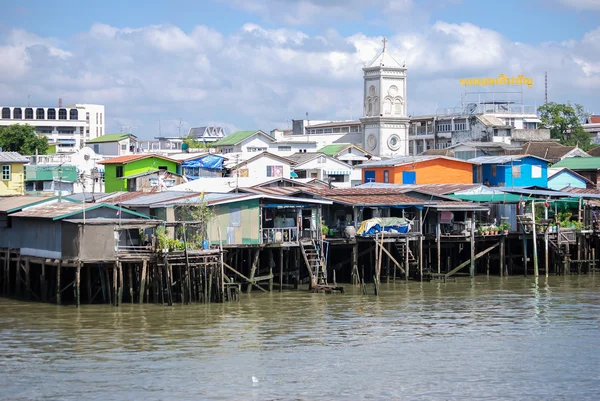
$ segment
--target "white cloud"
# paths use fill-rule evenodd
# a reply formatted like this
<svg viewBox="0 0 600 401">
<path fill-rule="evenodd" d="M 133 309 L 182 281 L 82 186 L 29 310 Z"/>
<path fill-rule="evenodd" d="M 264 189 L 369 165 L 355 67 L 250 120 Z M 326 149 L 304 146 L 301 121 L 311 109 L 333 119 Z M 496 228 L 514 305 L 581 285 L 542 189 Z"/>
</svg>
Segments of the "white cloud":
<svg viewBox="0 0 600 401">
<path fill-rule="evenodd" d="M 104 103 L 110 130 L 118 132 L 121 125 L 139 126 L 137 134 L 144 139 L 158 134 L 157 120 L 165 121 L 162 134 L 175 134 L 176 125 L 165 122 L 183 120 L 189 125 L 204 125 L 214 122 L 232 128 L 271 130 L 277 124 L 293 118 L 301 118 L 308 112 L 311 119 L 343 118 L 358 117 L 362 108 L 362 66 L 380 51 L 382 38 L 359 33 L 345 37 L 330 29 L 316 36 L 297 29 L 271 29 L 249 22 L 227 36 L 205 26 L 197 26 L 189 31 L 170 25 L 121 28 L 96 23 L 87 31 L 61 42 L 51 38 L 42 38 L 21 30 L 10 31 L 0 39 L 0 104 L 21 104 L 30 93 L 32 104 L 53 105 L 59 96 L 67 103 Z M 600 28 L 589 32 L 581 39 L 560 43 L 550 42 L 535 46 L 512 42 L 497 32 L 470 24 L 452 24 L 439 21 L 418 31 L 398 34 L 389 38 L 388 50 L 401 62 L 406 61 L 408 69 L 408 107 L 412 114 L 433 113 L 437 107 L 449 107 L 457 104 L 464 89 L 458 83 L 458 78 L 524 74 L 534 78 L 534 88 L 525 92 L 526 102 L 540 104 L 543 99 L 543 73 L 548 70 L 551 100 L 584 103 L 586 107 L 600 109 L 596 94 L 600 88 Z"/>
</svg>

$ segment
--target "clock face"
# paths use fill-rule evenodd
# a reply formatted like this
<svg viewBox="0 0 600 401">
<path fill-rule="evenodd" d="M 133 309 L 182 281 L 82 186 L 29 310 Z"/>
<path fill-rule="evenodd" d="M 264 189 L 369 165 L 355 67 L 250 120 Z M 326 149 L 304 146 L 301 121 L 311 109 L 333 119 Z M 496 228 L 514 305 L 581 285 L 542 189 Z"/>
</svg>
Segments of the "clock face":
<svg viewBox="0 0 600 401">
<path fill-rule="evenodd" d="M 368 145 L 370 150 L 374 150 L 376 148 L 377 144 L 377 140 L 375 136 L 375 135 L 372 134 L 368 136 L 367 141 L 367 145 Z"/>
<path fill-rule="evenodd" d="M 389 137 L 387 144 L 390 149 L 394 151 L 398 150 L 400 146 L 400 138 L 395 134 L 394 134 Z"/>
</svg>

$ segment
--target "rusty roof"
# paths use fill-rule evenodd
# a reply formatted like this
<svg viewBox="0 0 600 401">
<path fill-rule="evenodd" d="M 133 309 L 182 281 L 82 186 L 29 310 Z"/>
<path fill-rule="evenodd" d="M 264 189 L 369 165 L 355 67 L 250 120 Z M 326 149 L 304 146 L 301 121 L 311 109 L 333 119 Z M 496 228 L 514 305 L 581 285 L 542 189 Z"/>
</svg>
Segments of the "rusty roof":
<svg viewBox="0 0 600 401">
<path fill-rule="evenodd" d="M 271 187 L 266 186 L 262 187 L 258 187 L 248 188 L 241 189 L 245 192 L 249 192 L 253 193 L 270 195 L 289 196 L 297 194 L 302 192 L 306 188 L 300 187 Z"/>
<path fill-rule="evenodd" d="M 12 196 L 8 197 L 0 198 L 0 212 L 10 213 L 16 211 L 21 210 L 24 206 L 35 204 L 39 202 L 44 202 L 53 199 L 52 197 L 30 196 Z"/>
<path fill-rule="evenodd" d="M 574 188 L 572 187 L 568 186 L 560 190 L 562 192 L 566 192 L 582 194 L 600 194 L 600 190 L 593 188 Z"/>
<path fill-rule="evenodd" d="M 153 154 L 135 154 L 131 155 L 120 156 L 104 160 L 98 162 L 98 164 L 126 164 L 135 161 L 147 158 L 153 157 L 170 161 L 179 164 L 183 163 L 181 160 L 177 160 L 167 157 L 161 155 Z"/>
<path fill-rule="evenodd" d="M 44 203 L 25 208 L 19 212 L 12 214 L 12 216 L 19 217 L 48 219 L 57 220 L 76 215 L 84 211 L 89 211 L 100 208 L 108 208 L 116 210 L 114 211 L 120 210 L 124 213 L 135 215 L 142 217 L 148 217 L 146 216 L 128 209 L 120 208 L 106 203 L 90 204 L 69 201 L 61 202 L 54 202 Z"/>
<path fill-rule="evenodd" d="M 429 202 L 419 199 L 400 194 L 364 195 L 326 195 L 322 198 L 338 203 L 354 206 L 376 206 L 409 205 L 413 205 L 418 206 L 430 203 Z"/>
</svg>

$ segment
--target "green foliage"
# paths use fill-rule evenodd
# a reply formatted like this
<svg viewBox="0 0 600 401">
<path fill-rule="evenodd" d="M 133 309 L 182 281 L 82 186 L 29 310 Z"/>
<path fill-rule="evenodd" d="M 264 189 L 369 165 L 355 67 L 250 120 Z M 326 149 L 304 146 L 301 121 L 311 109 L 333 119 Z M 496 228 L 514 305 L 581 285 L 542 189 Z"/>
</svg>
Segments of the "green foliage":
<svg viewBox="0 0 600 401">
<path fill-rule="evenodd" d="M 189 149 L 199 149 L 206 150 L 210 148 L 210 146 L 204 142 L 199 140 L 193 136 L 189 136 L 183 139 L 183 143 L 188 145 Z"/>
<path fill-rule="evenodd" d="M 559 139 L 561 144 L 568 146 L 579 146 L 582 150 L 587 150 L 591 148 L 591 136 L 583 129 L 582 123 L 589 114 L 584 111 L 583 106 L 577 104 L 573 106 L 570 103 L 562 104 L 551 102 L 538 107 L 538 112 L 542 121 L 543 125 L 549 128 L 551 133 L 551 138 Z"/>
<path fill-rule="evenodd" d="M 20 125 L 16 124 L 11 126 L 0 127 L 0 146 L 3 151 L 11 151 L 18 152 L 23 155 L 33 155 L 37 153 L 40 154 L 46 154 L 49 148 L 47 136 L 35 134 L 35 128 L 28 125 Z"/>
<path fill-rule="evenodd" d="M 190 249 L 201 249 L 203 240 L 208 239 L 208 225 L 215 216 L 213 209 L 211 208 L 204 202 L 202 197 L 201 203 L 192 205 L 180 206 L 176 209 L 176 217 L 178 221 L 187 222 L 192 222 L 194 224 L 186 225 L 185 232 L 189 250 Z M 179 226 L 177 230 L 177 235 L 179 238 L 183 238 L 183 226 Z"/>
<path fill-rule="evenodd" d="M 321 229 L 322 235 L 327 235 L 329 233 L 329 229 L 327 225 L 323 222 L 325 221 L 321 221 Z"/>
<path fill-rule="evenodd" d="M 509 231 L 511 228 L 511 226 L 509 222 L 508 221 L 504 221 L 498 226 L 500 230 L 507 231 Z"/>
<path fill-rule="evenodd" d="M 167 229 L 163 226 L 156 228 L 156 234 L 158 242 L 159 248 L 161 250 L 167 249 L 169 252 L 177 250 L 181 250 L 185 249 L 184 242 L 180 240 L 172 238 L 169 238 L 169 234 Z"/>
</svg>

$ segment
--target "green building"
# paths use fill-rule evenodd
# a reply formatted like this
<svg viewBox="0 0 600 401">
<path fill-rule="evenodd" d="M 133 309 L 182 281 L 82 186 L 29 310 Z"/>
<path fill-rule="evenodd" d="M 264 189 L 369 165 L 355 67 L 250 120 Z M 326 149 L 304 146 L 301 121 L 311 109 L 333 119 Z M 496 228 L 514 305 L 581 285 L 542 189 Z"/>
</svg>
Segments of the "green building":
<svg viewBox="0 0 600 401">
<path fill-rule="evenodd" d="M 162 156 L 151 154 L 137 154 L 117 157 L 99 162 L 105 166 L 104 174 L 105 186 L 105 192 L 128 191 L 128 178 L 133 179 L 144 173 L 160 170 L 165 170 L 172 173 L 179 173 L 179 166 L 182 162 Z"/>
</svg>

